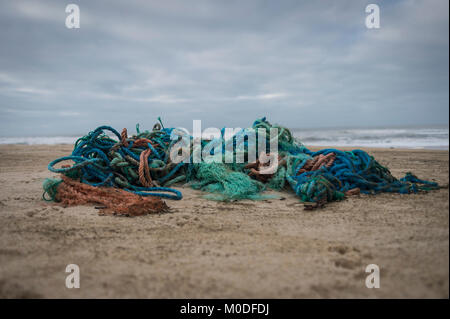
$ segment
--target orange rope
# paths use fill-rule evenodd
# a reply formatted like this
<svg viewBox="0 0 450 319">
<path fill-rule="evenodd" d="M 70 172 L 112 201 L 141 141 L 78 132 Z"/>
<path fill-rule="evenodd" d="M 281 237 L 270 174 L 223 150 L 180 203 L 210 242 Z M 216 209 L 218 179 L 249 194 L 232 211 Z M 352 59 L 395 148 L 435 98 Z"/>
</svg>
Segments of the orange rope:
<svg viewBox="0 0 450 319">
<path fill-rule="evenodd" d="M 151 143 L 153 147 L 154 145 L 149 139 L 143 138 L 139 138 L 134 141 L 133 146 L 137 147 L 148 146 L 148 143 Z"/>
<path fill-rule="evenodd" d="M 346 197 L 347 196 L 359 195 L 360 193 L 360 188 L 354 188 L 352 189 L 351 189 L 346 192 L 345 193 Z"/>
<path fill-rule="evenodd" d="M 104 206 L 100 208 L 100 214 L 116 214 L 132 216 L 144 215 L 151 213 L 159 213 L 167 210 L 168 206 L 160 198 L 154 197 L 144 197 L 117 188 L 105 187 L 95 187 L 70 178 L 64 175 L 61 175 L 63 182 L 58 185 L 55 199 L 65 206 L 71 206 L 83 204 L 99 204 Z"/>
<path fill-rule="evenodd" d="M 139 169 L 138 168 L 139 174 L 139 180 L 144 187 L 152 187 L 153 185 L 153 181 L 152 181 L 149 169 L 148 162 L 148 158 L 151 153 L 151 149 L 146 149 L 145 151 L 141 152 L 140 156 Z"/>
<path fill-rule="evenodd" d="M 302 168 L 298 171 L 297 175 L 299 175 L 305 172 L 310 171 L 314 171 L 319 169 L 324 166 L 329 167 L 334 163 L 336 157 L 335 153 L 330 153 L 326 155 L 321 154 L 306 162 Z"/>
<path fill-rule="evenodd" d="M 264 168 L 268 167 L 270 164 L 269 162 L 261 163 L 259 159 L 258 158 L 255 162 L 249 163 L 245 166 L 245 168 L 251 170 L 248 174 L 249 176 L 253 176 L 258 180 L 265 183 L 266 182 L 273 177 L 274 174 L 266 174 L 261 172 Z M 286 164 L 284 159 L 282 160 L 281 161 L 281 156 L 278 155 L 278 166 L 282 166 Z M 269 154 L 266 155 L 270 155 L 270 152 Z"/>
<path fill-rule="evenodd" d="M 124 128 L 121 133 L 121 140 L 122 144 L 126 147 L 128 147 L 129 143 L 128 145 L 127 136 L 127 130 L 128 129 Z"/>
</svg>

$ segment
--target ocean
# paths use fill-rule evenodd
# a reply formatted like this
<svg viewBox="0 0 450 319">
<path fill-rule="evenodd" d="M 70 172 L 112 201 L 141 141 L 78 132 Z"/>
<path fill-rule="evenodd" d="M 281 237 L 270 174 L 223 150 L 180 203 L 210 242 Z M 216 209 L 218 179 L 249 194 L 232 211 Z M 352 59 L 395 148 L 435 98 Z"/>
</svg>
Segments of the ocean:
<svg viewBox="0 0 450 319">
<path fill-rule="evenodd" d="M 343 129 L 292 129 L 294 136 L 307 146 L 328 146 L 390 148 L 429 149 L 436 149 L 449 150 L 449 127 L 418 127 L 392 128 L 367 128 L 363 129 L 359 128 Z M 43 144 L 47 145 L 64 144 L 73 144 L 79 136 L 45 136 L 41 137 L 0 137 L 0 144 L 15 144 L 34 145 Z"/>
<path fill-rule="evenodd" d="M 307 130 L 293 130 L 293 134 L 305 145 L 318 146 L 337 146 L 360 147 L 383 148 L 397 148 L 420 149 L 438 149 L 449 150 L 449 127 L 408 127 L 406 128 L 367 128 L 363 129 L 359 128 L 347 129 L 323 129 L 319 130 L 315 129 Z"/>
</svg>

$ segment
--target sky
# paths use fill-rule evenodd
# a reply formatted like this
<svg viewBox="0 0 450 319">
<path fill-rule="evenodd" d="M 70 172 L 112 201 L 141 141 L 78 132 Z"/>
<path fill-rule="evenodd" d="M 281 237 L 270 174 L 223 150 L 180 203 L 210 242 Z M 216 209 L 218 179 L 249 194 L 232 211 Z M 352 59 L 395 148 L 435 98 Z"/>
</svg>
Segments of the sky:
<svg viewBox="0 0 450 319">
<path fill-rule="evenodd" d="M 159 115 L 167 127 L 182 126 L 192 130 L 192 120 L 202 120 L 202 127 L 248 127 L 258 118 L 266 116 L 269 121 L 293 128 L 336 127 L 363 127 L 417 125 L 449 125 L 449 0 L 354 1 L 218 0 L 113 1 L 93 0 L 44 1 L 2 0 L 0 4 L 0 136 L 35 136 L 85 134 L 101 125 L 110 125 L 120 130 L 126 126 L 132 134 L 137 123 L 143 128 L 151 129 Z M 68 29 L 65 24 L 67 14 L 64 9 L 72 2 L 80 7 L 80 29 Z M 365 8 L 371 2 L 380 7 L 380 28 L 367 29 Z"/>
</svg>

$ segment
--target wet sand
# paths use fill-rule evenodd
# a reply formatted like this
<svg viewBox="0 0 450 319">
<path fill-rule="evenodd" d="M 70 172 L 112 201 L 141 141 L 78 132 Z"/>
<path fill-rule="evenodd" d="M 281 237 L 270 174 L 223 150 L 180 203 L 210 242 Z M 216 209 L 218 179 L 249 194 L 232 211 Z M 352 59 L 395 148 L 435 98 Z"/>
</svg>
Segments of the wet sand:
<svg viewBox="0 0 450 319">
<path fill-rule="evenodd" d="M 407 195 L 394 194 L 366 195 L 351 197 L 342 202 L 334 202 L 317 211 L 305 211 L 297 197 L 288 192 L 278 193 L 283 199 L 226 203 L 204 200 L 201 193 L 187 187 L 179 187 L 185 197 L 180 201 L 168 201 L 170 213 L 129 218 L 123 217 L 99 216 L 94 206 L 64 207 L 41 201 L 43 180 L 54 175 L 45 168 L 50 161 L 71 152 L 71 145 L 44 146 L 0 145 L 0 298 L 316 298 L 449 298 L 449 188 L 427 193 Z M 422 178 L 448 185 L 448 151 L 372 149 L 368 151 L 399 178 L 410 170 Z M 65 288 L 66 266 L 73 263 L 81 268 L 81 289 Z M 377 264 L 380 269 L 380 289 L 368 289 L 365 285 L 367 264 Z"/>
</svg>

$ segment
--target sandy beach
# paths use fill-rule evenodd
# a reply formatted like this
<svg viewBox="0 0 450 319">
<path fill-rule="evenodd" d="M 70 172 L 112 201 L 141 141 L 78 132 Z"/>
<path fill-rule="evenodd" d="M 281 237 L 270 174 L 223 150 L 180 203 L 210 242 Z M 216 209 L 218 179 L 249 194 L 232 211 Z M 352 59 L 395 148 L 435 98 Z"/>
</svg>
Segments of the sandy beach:
<svg viewBox="0 0 450 319">
<path fill-rule="evenodd" d="M 170 213 L 133 217 L 99 216 L 94 206 L 63 207 L 42 201 L 42 180 L 55 175 L 47 170 L 47 162 L 71 152 L 72 145 L 44 146 L 0 145 L 0 298 L 356 298 L 449 298 L 449 188 L 414 195 L 382 194 L 375 196 L 360 195 L 330 204 L 321 210 L 307 211 L 292 192 L 273 192 L 283 198 L 263 201 L 245 201 L 230 203 L 214 202 L 202 198 L 203 193 L 185 187 L 177 187 L 183 192 L 184 200 L 167 202 Z M 423 179 L 434 180 L 446 186 L 449 181 L 449 151 L 383 149 L 365 149 L 399 178 L 410 170 Z M 69 289 L 65 287 L 66 266 L 73 263 L 80 267 L 81 289 Z M 380 289 L 368 289 L 365 285 L 365 267 L 376 263 L 380 269 Z"/>
</svg>

